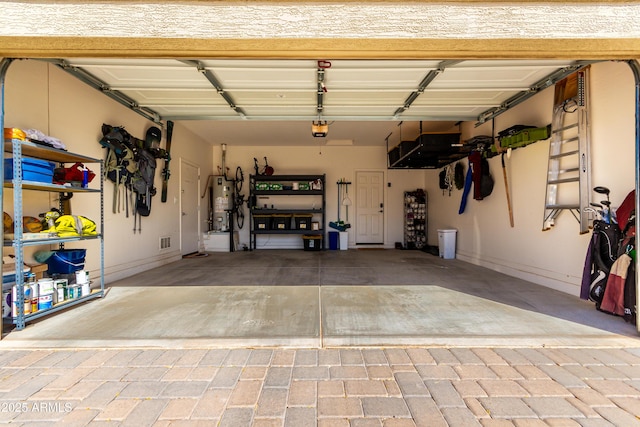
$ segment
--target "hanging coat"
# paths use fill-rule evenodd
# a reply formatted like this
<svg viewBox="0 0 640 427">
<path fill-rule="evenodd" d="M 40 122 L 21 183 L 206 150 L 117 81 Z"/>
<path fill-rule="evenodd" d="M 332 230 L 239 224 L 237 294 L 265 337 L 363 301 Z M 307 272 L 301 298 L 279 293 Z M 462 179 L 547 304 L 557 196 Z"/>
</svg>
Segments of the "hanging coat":
<svg viewBox="0 0 640 427">
<path fill-rule="evenodd" d="M 478 151 L 474 151 L 469 155 L 470 169 L 472 169 L 473 184 L 474 194 L 473 198 L 476 200 L 482 200 L 483 198 L 481 189 L 482 177 L 482 154 Z"/>
<path fill-rule="evenodd" d="M 464 212 L 466 207 L 468 196 L 470 192 L 472 184 L 472 170 L 469 166 L 465 180 L 463 192 L 459 209 L 459 214 L 465 213 Z"/>
</svg>

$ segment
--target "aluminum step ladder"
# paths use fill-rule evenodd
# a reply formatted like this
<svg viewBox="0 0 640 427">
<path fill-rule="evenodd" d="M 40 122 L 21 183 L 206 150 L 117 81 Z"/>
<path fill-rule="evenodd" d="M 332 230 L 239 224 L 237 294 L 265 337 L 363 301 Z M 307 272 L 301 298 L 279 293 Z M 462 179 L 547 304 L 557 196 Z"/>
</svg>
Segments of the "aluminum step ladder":
<svg viewBox="0 0 640 427">
<path fill-rule="evenodd" d="M 588 126 L 588 68 L 576 71 L 577 94 L 554 105 L 549 153 L 543 231 L 549 230 L 553 227 L 555 220 L 562 211 L 569 210 L 579 223 L 581 235 L 588 232 L 592 214 L 586 209 L 589 205 L 590 184 L 590 159 L 589 154 L 590 148 Z"/>
</svg>

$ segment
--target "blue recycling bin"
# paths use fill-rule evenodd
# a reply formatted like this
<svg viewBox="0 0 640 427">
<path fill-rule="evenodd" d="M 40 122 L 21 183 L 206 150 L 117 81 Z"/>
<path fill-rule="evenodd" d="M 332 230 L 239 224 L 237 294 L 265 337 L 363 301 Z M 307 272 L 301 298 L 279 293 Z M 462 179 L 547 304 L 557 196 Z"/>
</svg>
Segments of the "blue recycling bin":
<svg viewBox="0 0 640 427">
<path fill-rule="evenodd" d="M 332 250 L 338 250 L 339 248 L 339 232 L 337 231 L 329 231 L 329 249 Z"/>
</svg>

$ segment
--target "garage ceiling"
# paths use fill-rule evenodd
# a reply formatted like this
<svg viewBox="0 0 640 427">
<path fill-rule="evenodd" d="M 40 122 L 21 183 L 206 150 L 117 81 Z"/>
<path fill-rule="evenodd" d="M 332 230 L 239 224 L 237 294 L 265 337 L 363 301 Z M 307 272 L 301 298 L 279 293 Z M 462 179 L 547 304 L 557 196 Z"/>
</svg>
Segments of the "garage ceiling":
<svg viewBox="0 0 640 427">
<path fill-rule="evenodd" d="M 321 143 L 331 145 L 379 145 L 388 142 L 394 146 L 405 135 L 418 132 L 418 123 L 422 121 L 423 131 L 447 131 L 458 121 L 482 121 L 487 120 L 548 86 L 583 64 L 566 60 L 476 60 L 454 61 L 424 60 L 264 60 L 220 59 L 210 60 L 67 58 L 53 61 L 62 68 L 152 120 L 171 120 L 179 122 L 201 137 L 212 142 L 243 145 L 299 145 Z M 330 130 L 327 138 L 314 138 L 311 134 L 311 121 L 328 121 Z"/>
</svg>

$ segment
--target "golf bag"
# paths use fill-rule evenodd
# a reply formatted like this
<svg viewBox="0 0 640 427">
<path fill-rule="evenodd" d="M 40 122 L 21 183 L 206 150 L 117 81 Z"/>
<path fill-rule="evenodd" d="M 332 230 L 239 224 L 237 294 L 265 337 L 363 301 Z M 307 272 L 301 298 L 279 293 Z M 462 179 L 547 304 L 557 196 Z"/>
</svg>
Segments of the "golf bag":
<svg viewBox="0 0 640 427">
<path fill-rule="evenodd" d="M 635 253 L 635 242 L 636 238 L 635 221 L 635 192 L 631 191 L 627 196 L 616 212 L 618 223 L 622 230 L 618 253 L 618 257 L 612 266 L 607 281 L 602 301 L 599 310 L 612 314 L 624 317 L 625 321 L 635 323 L 636 310 Z"/>
<path fill-rule="evenodd" d="M 616 211 L 615 220 L 610 223 L 600 220 L 595 220 L 593 226 L 593 234 L 588 249 L 583 272 L 580 298 L 594 301 L 598 310 L 624 317 L 626 321 L 635 322 L 636 310 L 635 273 L 635 191 L 631 191 Z"/>
<path fill-rule="evenodd" d="M 593 225 L 593 234 L 588 248 L 583 271 L 580 298 L 595 302 L 598 309 L 603 297 L 609 273 L 613 264 L 618 257 L 618 249 L 621 238 L 621 231 L 616 223 L 609 224 L 601 220 L 594 220 Z"/>
</svg>

